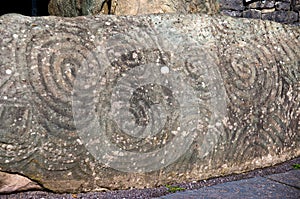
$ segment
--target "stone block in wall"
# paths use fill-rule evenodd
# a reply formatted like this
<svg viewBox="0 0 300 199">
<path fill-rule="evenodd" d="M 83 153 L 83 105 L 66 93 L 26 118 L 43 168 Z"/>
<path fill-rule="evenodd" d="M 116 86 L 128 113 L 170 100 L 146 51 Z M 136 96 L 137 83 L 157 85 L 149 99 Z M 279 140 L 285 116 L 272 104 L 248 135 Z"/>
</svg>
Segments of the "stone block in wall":
<svg viewBox="0 0 300 199">
<path fill-rule="evenodd" d="M 295 3 L 293 9 L 295 11 L 300 11 L 300 0 L 295 0 Z"/>
<path fill-rule="evenodd" d="M 245 7 L 242 0 L 219 0 L 221 7 L 222 10 L 234 10 L 241 11 L 245 9 Z"/>
<path fill-rule="evenodd" d="M 266 8 L 274 8 L 275 6 L 275 0 L 264 0 L 262 1 L 261 2 L 261 7 L 259 7 L 263 9 Z"/>
<path fill-rule="evenodd" d="M 224 15 L 235 17 L 242 17 L 243 15 L 244 14 L 240 11 L 230 10 L 223 10 L 222 9 L 221 14 Z"/>
<path fill-rule="evenodd" d="M 275 19 L 274 17 L 274 21 L 282 23 L 290 23 L 297 22 L 299 19 L 299 14 L 296 12 L 288 11 L 290 12 L 281 11 L 277 11 L 274 13 Z"/>
<path fill-rule="evenodd" d="M 262 3 L 260 2 L 262 1 L 256 1 L 251 3 L 247 6 L 251 9 L 254 9 L 261 8 Z"/>
<path fill-rule="evenodd" d="M 266 13 L 262 14 L 262 17 L 260 17 L 264 20 L 270 20 L 275 21 L 281 23 L 293 23 L 298 21 L 299 19 L 299 14 L 297 12 L 287 11 L 276 11 L 274 12 Z"/>
<path fill-rule="evenodd" d="M 276 2 L 275 6 L 276 10 L 280 10 L 287 11 L 291 10 L 291 4 L 287 2 Z"/>
<path fill-rule="evenodd" d="M 247 7 L 251 9 L 259 9 L 274 8 L 275 6 L 275 0 L 271 0 L 263 1 L 257 0 L 259 1 L 255 1 L 249 2 L 247 3 Z"/>
<path fill-rule="evenodd" d="M 243 17 L 248 18 L 260 19 L 261 17 L 261 11 L 253 9 L 251 9 L 243 11 Z"/>
</svg>

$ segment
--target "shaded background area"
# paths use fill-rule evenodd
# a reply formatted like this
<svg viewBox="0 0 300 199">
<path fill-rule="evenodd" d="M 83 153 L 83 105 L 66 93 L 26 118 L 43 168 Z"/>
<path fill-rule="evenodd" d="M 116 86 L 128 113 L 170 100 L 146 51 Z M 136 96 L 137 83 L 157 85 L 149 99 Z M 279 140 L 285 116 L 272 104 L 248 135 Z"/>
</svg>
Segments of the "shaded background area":
<svg viewBox="0 0 300 199">
<path fill-rule="evenodd" d="M 267 20 L 288 24 L 300 25 L 300 0 L 218 0 L 220 4 L 220 10 L 221 14 L 236 17 L 251 18 Z M 18 13 L 23 15 L 32 16 L 48 16 L 48 5 L 51 0 L 9 0 L 4 2 L 4 0 L 0 6 L 0 15 L 11 13 Z M 111 1 L 107 1 L 109 10 L 111 5 Z M 198 3 L 203 0 L 192 0 Z M 83 0 L 78 3 L 82 4 Z"/>
<path fill-rule="evenodd" d="M 49 15 L 48 12 L 48 4 L 50 0 L 10 0 L 8 1 L 2 1 L 0 7 L 0 15 L 11 13 L 18 13 L 23 15 L 32 16 L 45 16 Z"/>
</svg>

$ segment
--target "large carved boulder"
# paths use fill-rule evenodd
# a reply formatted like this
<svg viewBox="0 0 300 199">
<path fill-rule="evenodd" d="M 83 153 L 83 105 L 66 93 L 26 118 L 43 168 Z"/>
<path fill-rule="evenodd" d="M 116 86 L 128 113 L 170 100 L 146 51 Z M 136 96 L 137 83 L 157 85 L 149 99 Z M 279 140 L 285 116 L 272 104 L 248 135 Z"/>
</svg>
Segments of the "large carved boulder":
<svg viewBox="0 0 300 199">
<path fill-rule="evenodd" d="M 192 181 L 265 167 L 299 156 L 300 149 L 300 29 L 292 27 L 266 21 L 202 15 L 153 15 L 132 17 L 128 16 L 98 16 L 73 18 L 41 17 L 37 18 L 18 15 L 5 15 L 0 18 L 1 47 L 0 54 L 0 171 L 21 174 L 40 183 L 46 188 L 58 192 L 75 192 L 107 189 L 124 189 L 132 187 L 151 187 L 174 182 Z"/>
</svg>

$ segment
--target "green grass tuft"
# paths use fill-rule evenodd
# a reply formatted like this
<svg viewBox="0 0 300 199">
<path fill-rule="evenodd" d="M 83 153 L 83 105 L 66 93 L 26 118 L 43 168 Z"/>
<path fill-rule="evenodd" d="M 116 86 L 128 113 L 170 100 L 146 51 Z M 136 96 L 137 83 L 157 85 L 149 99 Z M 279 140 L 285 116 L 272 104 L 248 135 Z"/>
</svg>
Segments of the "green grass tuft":
<svg viewBox="0 0 300 199">
<path fill-rule="evenodd" d="M 174 193 L 178 191 L 183 191 L 187 189 L 176 186 L 166 185 L 166 188 L 168 188 L 168 191 L 172 193 Z"/>
<path fill-rule="evenodd" d="M 300 169 L 300 164 L 294 164 L 293 167 L 295 169 Z"/>
</svg>

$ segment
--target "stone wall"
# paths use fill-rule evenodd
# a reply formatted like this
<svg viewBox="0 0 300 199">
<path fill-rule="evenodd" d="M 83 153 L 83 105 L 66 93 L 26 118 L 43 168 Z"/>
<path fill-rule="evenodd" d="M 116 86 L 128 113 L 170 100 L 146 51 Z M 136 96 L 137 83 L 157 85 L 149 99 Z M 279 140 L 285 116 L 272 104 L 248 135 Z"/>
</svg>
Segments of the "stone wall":
<svg viewBox="0 0 300 199">
<path fill-rule="evenodd" d="M 300 14 L 300 0 L 220 0 L 221 13 L 227 15 L 236 17 L 253 18 L 257 19 L 270 20 L 282 23 L 299 25 L 300 23 L 299 12 Z"/>
</svg>

